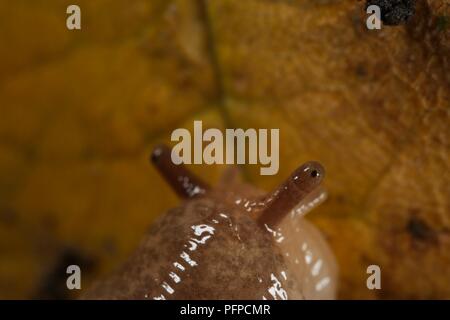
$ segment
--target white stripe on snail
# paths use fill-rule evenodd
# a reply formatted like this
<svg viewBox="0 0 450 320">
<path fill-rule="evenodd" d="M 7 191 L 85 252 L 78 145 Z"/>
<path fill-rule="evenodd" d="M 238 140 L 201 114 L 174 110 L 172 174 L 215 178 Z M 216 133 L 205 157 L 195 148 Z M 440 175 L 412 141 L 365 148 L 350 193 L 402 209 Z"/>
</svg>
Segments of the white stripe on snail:
<svg viewBox="0 0 450 320">
<path fill-rule="evenodd" d="M 186 270 L 185 269 L 182 265 L 177 262 L 176 261 L 173 265 L 177 268 L 181 270 L 182 271 Z"/>
<path fill-rule="evenodd" d="M 181 280 L 179 276 L 173 272 L 170 272 L 169 275 L 173 280 L 175 283 L 179 283 Z"/>
<path fill-rule="evenodd" d="M 276 239 L 277 244 L 278 243 L 280 243 L 285 239 L 284 236 L 282 236 Z"/>
<path fill-rule="evenodd" d="M 197 236 L 200 236 L 202 233 L 207 232 L 210 234 L 214 234 L 214 230 L 215 231 L 214 227 L 204 224 L 200 224 L 202 225 L 194 225 L 190 227 L 194 230 L 194 234 Z"/>
<path fill-rule="evenodd" d="M 319 190 L 319 191 L 315 191 L 312 195 L 308 196 L 295 207 L 291 212 L 291 217 L 293 218 L 299 216 L 303 216 L 310 211 L 326 200 L 327 196 L 327 193 L 322 189 Z M 317 194 L 316 196 L 317 192 L 319 192 L 318 196 Z"/>
<path fill-rule="evenodd" d="M 288 298 L 287 292 L 282 288 L 281 283 L 272 272 L 271 277 L 271 279 L 273 283 L 273 284 L 268 290 L 268 291 L 272 296 L 275 299 L 273 300 L 278 300 L 279 297 L 282 300 L 287 300 Z"/>
<path fill-rule="evenodd" d="M 328 277 L 324 277 L 326 278 L 321 279 L 316 285 L 315 287 L 316 291 L 320 291 L 325 288 L 325 287 L 329 285 L 330 281 L 330 278 Z"/>
<path fill-rule="evenodd" d="M 169 294 L 173 294 L 174 292 L 174 290 L 165 282 L 163 282 L 162 286 Z"/>
<path fill-rule="evenodd" d="M 264 224 L 265 227 L 267 231 L 271 233 L 277 243 L 281 243 L 285 239 L 282 233 L 281 232 L 279 228 L 278 231 L 272 229 L 266 224 Z"/>
<path fill-rule="evenodd" d="M 197 244 L 193 241 L 189 240 L 190 247 L 188 249 L 191 251 L 193 251 L 197 249 Z M 184 246 L 187 247 L 187 245 Z"/>
<path fill-rule="evenodd" d="M 310 264 L 312 261 L 312 254 L 310 250 L 307 250 L 305 254 L 305 260 L 306 264 Z"/>
<path fill-rule="evenodd" d="M 206 236 L 199 240 L 194 238 L 191 238 L 191 240 L 192 240 L 199 244 L 205 244 L 208 239 L 212 237 L 209 235 L 210 236 Z"/>
<path fill-rule="evenodd" d="M 311 272 L 311 273 L 313 276 L 317 276 L 319 273 L 322 266 L 322 260 L 319 259 L 313 266 Z"/>
<path fill-rule="evenodd" d="M 183 251 L 180 255 L 181 258 L 185 261 L 191 266 L 193 267 L 198 265 L 197 262 L 196 262 L 190 258 L 190 257 L 187 253 Z"/>
</svg>

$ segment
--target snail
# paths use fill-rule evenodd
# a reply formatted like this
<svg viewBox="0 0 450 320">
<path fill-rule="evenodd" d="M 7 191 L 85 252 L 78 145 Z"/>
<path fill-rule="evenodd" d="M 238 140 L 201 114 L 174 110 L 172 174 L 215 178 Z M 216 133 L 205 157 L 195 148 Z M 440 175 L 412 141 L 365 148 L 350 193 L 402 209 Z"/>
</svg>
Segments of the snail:
<svg viewBox="0 0 450 320">
<path fill-rule="evenodd" d="M 154 223 L 138 248 L 119 270 L 109 277 L 93 285 L 82 298 L 87 299 L 244 299 L 248 300 L 315 299 L 335 299 L 337 283 L 337 267 L 334 256 L 320 232 L 302 217 L 308 211 L 323 201 L 327 195 L 320 186 L 326 170 L 317 162 L 307 162 L 294 171 L 288 179 L 272 192 L 267 194 L 241 182 L 236 168 L 229 168 L 216 188 L 212 188 L 188 171 L 184 165 L 175 165 L 171 159 L 171 149 L 164 144 L 155 148 L 151 156 L 151 161 L 177 194 L 184 200 L 181 206 L 170 210 Z"/>
</svg>

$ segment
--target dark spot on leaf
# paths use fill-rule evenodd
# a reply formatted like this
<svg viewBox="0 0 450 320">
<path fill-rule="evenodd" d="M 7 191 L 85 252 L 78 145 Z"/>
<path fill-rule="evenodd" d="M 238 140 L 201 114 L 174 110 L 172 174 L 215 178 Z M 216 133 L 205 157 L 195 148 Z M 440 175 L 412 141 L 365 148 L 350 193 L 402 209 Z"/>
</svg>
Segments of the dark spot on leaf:
<svg viewBox="0 0 450 320">
<path fill-rule="evenodd" d="M 41 278 L 41 283 L 33 297 L 35 299 L 68 299 L 72 297 L 73 292 L 67 288 L 66 281 L 69 274 L 65 273 L 69 265 L 77 265 L 81 268 L 82 279 L 90 272 L 92 272 L 95 266 L 94 258 L 88 257 L 80 251 L 74 248 L 66 248 L 62 249 L 54 264 L 49 269 L 47 273 Z M 83 280 L 82 285 L 83 287 Z"/>
<path fill-rule="evenodd" d="M 438 16 L 436 21 L 437 27 L 440 32 L 442 32 L 448 29 L 450 25 L 450 18 L 447 16 Z"/>
<path fill-rule="evenodd" d="M 0 223 L 1 223 L 8 226 L 14 225 L 17 222 L 18 218 L 17 214 L 13 209 L 9 208 L 3 208 L 1 209 L 0 210 Z"/>
<path fill-rule="evenodd" d="M 436 233 L 427 225 L 425 221 L 415 216 L 412 216 L 408 222 L 406 228 L 408 232 L 412 237 L 414 239 L 420 241 L 434 242 L 434 244 L 437 240 Z"/>
<path fill-rule="evenodd" d="M 367 77 L 368 73 L 367 69 L 364 63 L 359 63 L 356 67 L 355 69 L 355 73 L 359 78 L 363 78 Z"/>
<path fill-rule="evenodd" d="M 381 14 L 381 19 L 385 25 L 397 25 L 402 24 L 406 22 L 414 15 L 415 11 L 415 0 L 366 0 L 366 8 L 372 5 L 376 5 L 380 8 Z"/>
</svg>

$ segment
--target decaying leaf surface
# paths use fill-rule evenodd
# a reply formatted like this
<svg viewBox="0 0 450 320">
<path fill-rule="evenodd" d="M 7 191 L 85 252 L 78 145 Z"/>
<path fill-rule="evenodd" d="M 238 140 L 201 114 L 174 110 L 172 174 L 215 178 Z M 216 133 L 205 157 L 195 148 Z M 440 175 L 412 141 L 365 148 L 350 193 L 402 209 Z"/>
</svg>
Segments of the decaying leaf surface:
<svg viewBox="0 0 450 320">
<path fill-rule="evenodd" d="M 439 0 L 418 1 L 416 16 L 405 26 L 370 31 L 365 28 L 364 4 L 356 1 L 267 0 L 163 1 L 78 1 L 83 13 L 82 31 L 70 32 L 65 29 L 65 3 L 54 1 L 16 1 L 1 5 L 0 34 L 10 45 L 0 53 L 0 93 L 1 100 L 0 137 L 0 297 L 34 297 L 49 293 L 44 290 L 55 283 L 52 277 L 68 249 L 95 262 L 86 280 L 106 272 L 123 260 L 136 244 L 144 230 L 158 214 L 178 202 L 148 163 L 147 158 L 153 144 L 170 138 L 170 132 L 177 127 L 191 127 L 194 118 L 211 127 L 280 128 L 280 172 L 274 177 L 260 177 L 258 167 L 245 167 L 245 177 L 265 190 L 271 189 L 303 161 L 317 158 L 327 169 L 326 183 L 330 196 L 328 201 L 310 217 L 324 231 L 338 258 L 341 276 L 340 298 L 449 298 L 450 268 L 449 119 L 449 30 L 444 24 L 450 13 L 448 1 Z M 371 264 L 379 264 L 382 271 L 382 291 L 369 291 L 366 286 L 366 267 Z M 193 169 L 209 181 L 218 179 L 221 167 L 201 166 Z M 31 14 L 39 24 L 40 28 L 29 28 L 17 21 L 28 20 Z"/>
<path fill-rule="evenodd" d="M 0 296 L 5 297 L 39 297 L 54 286 L 61 287 L 66 282 L 51 278 L 53 274 L 66 272 L 58 269 L 68 252 L 76 251 L 75 260 L 86 256 L 95 261 L 92 271 L 100 272 L 114 266 L 128 255 L 154 217 L 177 203 L 175 197 L 148 163 L 148 157 L 154 143 L 169 139 L 172 127 L 189 125 L 197 117 L 214 127 L 222 127 L 222 121 L 216 110 L 207 109 L 214 103 L 215 91 L 209 60 L 203 56 L 205 51 L 200 25 L 192 5 L 164 1 L 114 1 L 82 1 L 78 3 L 82 10 L 82 31 L 70 32 L 65 28 L 67 3 L 53 1 L 18 1 L 3 5 L 1 38 L 11 39 L 9 50 L 2 50 L 0 80 L 1 113 L 0 138 L 1 143 L 0 164 L 0 220 L 1 254 L 0 267 Z M 18 22 L 27 20 L 32 14 L 41 27 L 31 28 Z M 206 173 L 213 177 L 218 168 L 208 167 Z M 180 24 L 184 26 L 182 34 L 178 30 Z"/>
<path fill-rule="evenodd" d="M 368 31 L 365 27 L 363 6 L 350 1 L 327 1 L 321 2 L 301 1 L 217 1 L 209 5 L 231 122 L 236 126 L 281 128 L 282 176 L 288 174 L 298 163 L 311 158 L 320 159 L 328 170 L 327 183 L 330 193 L 330 200 L 312 217 L 325 231 L 338 256 L 342 274 L 341 297 L 422 298 L 449 297 L 449 195 L 448 184 L 450 177 L 448 168 L 449 150 L 449 33 L 436 30 L 436 15 L 448 14 L 449 7 L 440 2 L 419 3 L 416 16 L 407 27 L 385 28 L 379 32 Z M 365 285 L 366 269 L 369 264 L 380 264 L 383 276 L 383 291 L 369 291 Z M 253 180 L 264 182 L 253 172 Z M 269 187 L 274 184 L 266 178 Z"/>
</svg>

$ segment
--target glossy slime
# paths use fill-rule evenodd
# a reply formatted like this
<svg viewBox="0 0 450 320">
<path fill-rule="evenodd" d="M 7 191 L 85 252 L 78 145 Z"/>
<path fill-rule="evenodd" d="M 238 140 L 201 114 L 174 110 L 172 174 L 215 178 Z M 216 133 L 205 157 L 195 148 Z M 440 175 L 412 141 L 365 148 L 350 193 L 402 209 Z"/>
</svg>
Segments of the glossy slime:
<svg viewBox="0 0 450 320">
<path fill-rule="evenodd" d="M 318 162 L 308 162 L 299 167 L 286 181 L 273 192 L 266 195 L 252 187 L 240 182 L 235 168 L 228 170 L 220 184 L 213 189 L 192 174 L 183 165 L 173 165 L 170 156 L 171 150 L 166 146 L 158 146 L 152 153 L 151 161 L 174 190 L 184 201 L 180 207 L 170 210 L 153 225 L 134 254 L 116 273 L 93 286 L 83 298 L 90 299 L 283 299 L 335 299 L 337 276 L 336 263 L 332 253 L 319 231 L 301 216 L 322 202 L 326 196 L 321 186 L 325 171 Z"/>
</svg>

